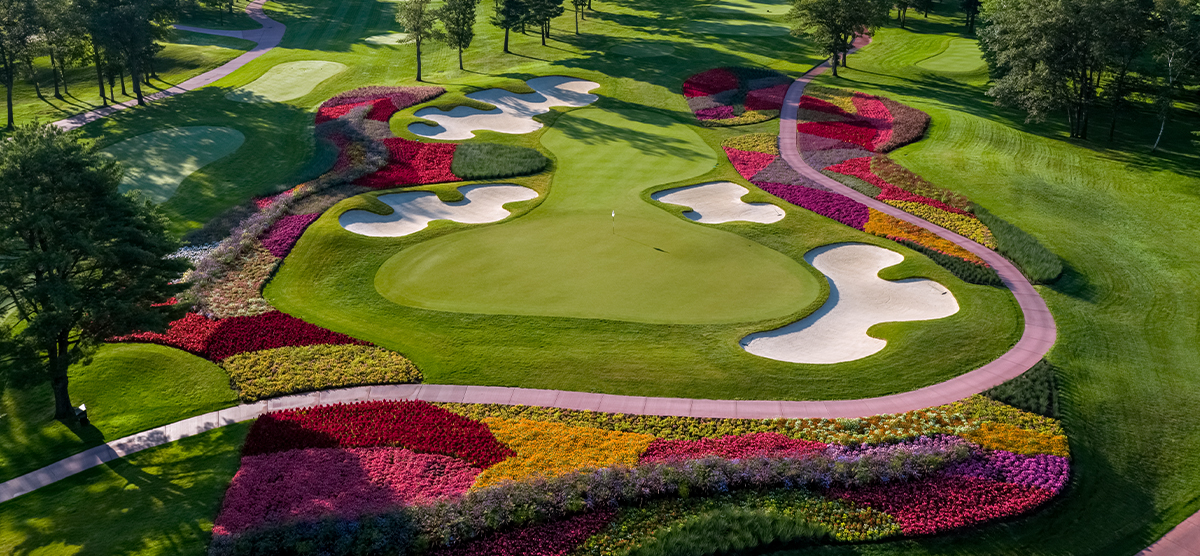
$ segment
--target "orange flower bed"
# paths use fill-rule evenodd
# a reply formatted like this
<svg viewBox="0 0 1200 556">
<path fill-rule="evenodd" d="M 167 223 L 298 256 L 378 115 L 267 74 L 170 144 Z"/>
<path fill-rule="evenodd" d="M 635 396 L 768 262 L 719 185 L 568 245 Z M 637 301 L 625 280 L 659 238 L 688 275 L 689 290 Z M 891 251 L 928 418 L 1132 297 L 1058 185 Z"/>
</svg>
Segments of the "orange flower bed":
<svg viewBox="0 0 1200 556">
<path fill-rule="evenodd" d="M 537 476 L 552 477 L 564 475 L 580 469 L 609 467 L 617 465 L 636 466 L 641 455 L 655 438 L 651 435 L 611 431 L 587 427 L 575 427 L 552 422 L 524 420 L 486 419 L 484 421 L 498 440 L 517 454 L 489 468 L 477 477 L 473 489 L 484 488 L 509 480 L 520 481 Z"/>
<path fill-rule="evenodd" d="M 977 430 L 961 433 L 962 437 L 985 448 L 997 450 L 1002 450 L 1025 455 L 1047 454 L 1065 457 L 1069 457 L 1069 450 L 1066 437 L 1061 435 L 1055 435 L 1033 431 L 1018 427 L 1011 424 L 995 422 L 983 422 Z"/>
<path fill-rule="evenodd" d="M 863 230 L 874 235 L 887 238 L 895 241 L 906 240 L 947 255 L 958 257 L 970 262 L 981 265 L 985 265 L 984 261 L 977 256 L 947 240 L 941 238 L 926 229 L 903 221 L 874 209 L 869 209 L 870 216 Z"/>
</svg>

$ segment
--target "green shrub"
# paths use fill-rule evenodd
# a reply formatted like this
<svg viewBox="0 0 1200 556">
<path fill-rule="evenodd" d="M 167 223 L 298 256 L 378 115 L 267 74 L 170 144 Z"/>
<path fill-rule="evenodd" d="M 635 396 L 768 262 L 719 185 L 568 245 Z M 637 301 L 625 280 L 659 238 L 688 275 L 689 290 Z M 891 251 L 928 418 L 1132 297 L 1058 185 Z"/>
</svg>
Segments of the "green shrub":
<svg viewBox="0 0 1200 556">
<path fill-rule="evenodd" d="M 1056 368 L 1046 360 L 1041 360 L 1033 367 L 1019 376 L 984 392 L 985 396 L 1005 404 L 1027 411 L 1048 417 L 1057 418 L 1058 408 Z"/>
<path fill-rule="evenodd" d="M 964 260 L 960 258 L 941 253 L 909 241 L 901 240 L 898 243 L 925 255 L 941 266 L 948 270 L 957 277 L 965 282 L 975 284 L 995 286 L 1002 286 L 1003 282 L 993 268 L 981 266 Z"/>
<path fill-rule="evenodd" d="M 705 556 L 737 553 L 748 550 L 799 544 L 809 544 L 828 537 L 828 530 L 801 520 L 774 512 L 736 508 L 722 508 L 690 519 L 677 526 L 660 529 L 651 539 L 629 552 L 629 556 Z"/>
<path fill-rule="evenodd" d="M 373 346 L 347 345 L 313 345 L 309 346 L 277 348 L 235 355 L 224 360 L 221 365 L 230 373 L 233 385 L 243 400 L 249 401 L 301 392 L 363 385 L 419 382 L 423 377 L 413 363 L 397 353 Z"/>
<path fill-rule="evenodd" d="M 542 171 L 548 165 L 549 159 L 535 149 L 492 143 L 462 143 L 457 146 L 453 159 L 451 169 L 454 174 L 464 180 L 471 180 L 500 178 L 532 174 Z"/>
<path fill-rule="evenodd" d="M 1012 224 L 994 215 L 979 205 L 972 205 L 971 210 L 991 231 L 997 242 L 997 251 L 1013 262 L 1030 281 L 1041 284 L 1050 283 L 1057 279 L 1063 272 L 1062 260 L 1040 243 L 1036 238 Z"/>
</svg>

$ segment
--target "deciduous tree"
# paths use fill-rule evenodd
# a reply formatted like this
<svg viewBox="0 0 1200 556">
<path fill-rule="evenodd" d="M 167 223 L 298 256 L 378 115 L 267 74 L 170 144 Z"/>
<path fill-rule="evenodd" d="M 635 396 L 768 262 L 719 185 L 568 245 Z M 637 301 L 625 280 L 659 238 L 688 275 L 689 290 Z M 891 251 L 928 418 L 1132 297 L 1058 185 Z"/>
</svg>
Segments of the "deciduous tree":
<svg viewBox="0 0 1200 556">
<path fill-rule="evenodd" d="M 550 33 L 550 25 L 552 20 L 565 12 L 563 0 L 525 0 L 528 10 L 528 21 L 539 26 L 541 33 L 541 42 L 543 46 L 545 45 Z"/>
<path fill-rule="evenodd" d="M 494 13 L 489 21 L 494 26 L 504 30 L 503 52 L 509 53 L 509 40 L 510 32 L 514 29 L 519 29 L 528 19 L 528 8 L 524 0 L 497 0 Z"/>
<path fill-rule="evenodd" d="M 458 50 L 459 69 L 464 69 L 463 62 L 463 51 L 470 46 L 474 37 L 474 27 L 476 20 L 476 8 L 479 0 L 446 0 L 444 6 L 437 10 L 436 16 L 442 23 L 444 30 L 439 34 L 439 38 L 448 45 Z"/>
<path fill-rule="evenodd" d="M 422 45 L 425 40 L 436 37 L 434 28 L 435 16 L 434 11 L 429 9 L 430 0 L 405 0 L 400 3 L 396 15 L 396 20 L 404 29 L 408 36 L 406 42 L 415 44 L 416 54 L 416 81 L 422 81 Z"/>
<path fill-rule="evenodd" d="M 1155 101 L 1160 127 L 1152 151 L 1159 147 L 1167 122 L 1171 118 L 1178 97 L 1182 94 L 1185 78 L 1200 69 L 1200 3 L 1195 0 L 1155 0 L 1151 47 L 1154 63 L 1152 71 L 1155 88 Z"/>
</svg>

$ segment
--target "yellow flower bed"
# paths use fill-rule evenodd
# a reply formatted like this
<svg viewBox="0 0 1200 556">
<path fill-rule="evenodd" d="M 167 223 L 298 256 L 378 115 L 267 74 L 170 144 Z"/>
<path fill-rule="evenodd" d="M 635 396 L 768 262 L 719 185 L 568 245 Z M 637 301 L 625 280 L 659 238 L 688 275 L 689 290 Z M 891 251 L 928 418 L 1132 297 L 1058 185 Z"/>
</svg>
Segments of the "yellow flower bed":
<svg viewBox="0 0 1200 556">
<path fill-rule="evenodd" d="M 744 151 L 758 152 L 775 155 L 779 155 L 777 135 L 768 133 L 755 133 L 745 135 L 735 136 L 725 140 L 721 146 Z"/>
<path fill-rule="evenodd" d="M 942 253 L 948 255 L 960 258 L 976 264 L 985 264 L 979 257 L 947 240 L 942 238 L 923 228 L 903 221 L 874 209 L 869 209 L 869 219 L 863 229 L 868 233 L 894 240 L 903 239 Z"/>
<path fill-rule="evenodd" d="M 374 346 L 348 345 L 314 345 L 310 346 L 285 347 L 238 354 L 223 360 L 221 364 L 229 373 L 241 399 L 245 401 L 255 401 L 266 398 L 301 392 L 353 386 L 420 382 L 422 375 L 413 363 L 398 353 Z"/>
<path fill-rule="evenodd" d="M 983 422 L 977 429 L 963 432 L 962 437 L 985 448 L 1003 450 L 1024 455 L 1047 454 L 1069 457 L 1069 450 L 1066 437 L 1061 435 L 1055 435 L 1028 430 L 1007 423 L 991 422 Z"/>
<path fill-rule="evenodd" d="M 813 97 L 835 105 L 850 114 L 857 114 L 857 109 L 853 102 L 853 91 L 809 85 L 804 88 L 804 95 Z"/>
<path fill-rule="evenodd" d="M 633 466 L 655 437 L 651 435 L 611 431 L 587 427 L 575 427 L 547 421 L 491 419 L 484 420 L 499 441 L 515 451 L 516 455 L 486 470 L 478 476 L 473 488 L 484 488 L 508 480 L 518 481 L 541 475 L 548 478 L 567 474 L 580 469 L 609 467 L 616 465 Z"/>
<path fill-rule="evenodd" d="M 976 218 L 968 215 L 954 213 L 921 203 L 913 201 L 884 200 L 885 203 L 950 230 L 994 250 L 996 246 L 996 241 L 989 229 Z"/>
</svg>

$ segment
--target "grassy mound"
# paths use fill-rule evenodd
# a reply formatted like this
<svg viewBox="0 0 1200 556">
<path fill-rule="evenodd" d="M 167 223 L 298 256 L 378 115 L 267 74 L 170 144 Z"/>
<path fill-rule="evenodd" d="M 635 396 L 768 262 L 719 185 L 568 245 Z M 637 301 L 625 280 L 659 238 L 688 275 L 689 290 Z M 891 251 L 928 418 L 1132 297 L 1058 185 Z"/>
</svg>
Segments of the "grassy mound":
<svg viewBox="0 0 1200 556">
<path fill-rule="evenodd" d="M 549 164 L 549 159 L 535 149 L 494 143 L 461 143 L 455 151 L 451 168 L 452 173 L 463 180 L 471 180 L 501 178 L 533 174 L 542 171 Z"/>
<path fill-rule="evenodd" d="M 1047 361 L 1042 360 L 1023 374 L 984 392 L 984 396 L 1021 409 L 1057 419 L 1058 413 L 1057 369 Z"/>
</svg>

